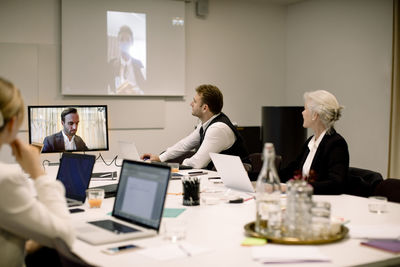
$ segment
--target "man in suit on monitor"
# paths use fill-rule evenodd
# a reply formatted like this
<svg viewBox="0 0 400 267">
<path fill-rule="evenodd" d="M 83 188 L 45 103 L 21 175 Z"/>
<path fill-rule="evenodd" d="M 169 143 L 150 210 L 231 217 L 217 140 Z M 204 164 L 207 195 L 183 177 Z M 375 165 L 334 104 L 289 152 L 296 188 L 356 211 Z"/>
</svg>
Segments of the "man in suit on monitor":
<svg viewBox="0 0 400 267">
<path fill-rule="evenodd" d="M 71 151 L 75 150 L 82 151 L 89 150 L 82 138 L 76 135 L 77 130 L 79 122 L 79 116 L 76 108 L 66 108 L 61 114 L 61 121 L 63 129 L 59 132 L 50 136 L 45 137 L 43 144 L 44 144 L 42 152 L 56 152 Z"/>
</svg>

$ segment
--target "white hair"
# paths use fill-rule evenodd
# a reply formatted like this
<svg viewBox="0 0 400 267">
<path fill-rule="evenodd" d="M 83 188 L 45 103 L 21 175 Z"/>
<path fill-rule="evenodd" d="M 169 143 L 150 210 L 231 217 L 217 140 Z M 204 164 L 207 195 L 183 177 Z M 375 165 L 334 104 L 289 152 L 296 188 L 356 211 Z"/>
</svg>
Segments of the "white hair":
<svg viewBox="0 0 400 267">
<path fill-rule="evenodd" d="M 325 126 L 328 133 L 333 127 L 335 122 L 341 117 L 341 112 L 344 106 L 340 106 L 335 96 L 327 91 L 323 90 L 316 90 L 318 91 L 306 92 L 304 95 L 304 100 L 308 108 L 313 112 L 317 113 L 321 121 Z"/>
</svg>

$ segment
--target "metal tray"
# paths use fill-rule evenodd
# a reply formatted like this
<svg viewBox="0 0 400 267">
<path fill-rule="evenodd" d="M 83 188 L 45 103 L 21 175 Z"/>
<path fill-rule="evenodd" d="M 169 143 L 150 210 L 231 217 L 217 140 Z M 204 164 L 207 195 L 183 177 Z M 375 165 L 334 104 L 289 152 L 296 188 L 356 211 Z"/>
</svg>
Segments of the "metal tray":
<svg viewBox="0 0 400 267">
<path fill-rule="evenodd" d="M 273 243 L 293 245 L 314 245 L 331 243 L 336 242 L 345 238 L 349 231 L 347 227 L 342 225 L 341 227 L 341 231 L 338 233 L 334 235 L 329 236 L 328 238 L 322 239 L 301 240 L 297 238 L 291 237 L 286 237 L 278 238 L 269 236 L 265 236 L 255 232 L 255 221 L 248 223 L 244 226 L 246 236 L 260 238 L 264 238 Z"/>
</svg>

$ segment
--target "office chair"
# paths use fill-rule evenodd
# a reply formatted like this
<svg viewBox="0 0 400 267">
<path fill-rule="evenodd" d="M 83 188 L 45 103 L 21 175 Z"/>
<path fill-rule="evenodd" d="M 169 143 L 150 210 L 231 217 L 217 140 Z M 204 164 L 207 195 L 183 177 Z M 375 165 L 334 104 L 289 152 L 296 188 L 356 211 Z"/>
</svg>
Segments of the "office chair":
<svg viewBox="0 0 400 267">
<path fill-rule="evenodd" d="M 62 239 L 58 238 L 55 238 L 53 242 L 54 247 L 56 250 L 58 254 L 60 262 L 62 267 L 94 267 L 94 265 L 91 265 L 87 263 L 71 251 L 70 249 Z"/>
<path fill-rule="evenodd" d="M 262 157 L 262 153 L 253 153 L 249 155 L 248 158 L 250 161 L 251 167 L 252 167 L 250 171 L 248 171 L 248 174 L 251 181 L 256 181 L 260 172 L 262 168 L 263 162 Z M 275 166 L 277 171 L 279 172 L 281 165 L 282 160 L 282 156 L 278 155 L 276 155 L 275 158 Z"/>
<path fill-rule="evenodd" d="M 345 192 L 347 194 L 364 197 L 368 197 L 374 195 L 375 188 L 384 180 L 381 174 L 377 172 L 365 169 L 357 168 L 353 167 L 349 167 L 348 177 L 347 178 Z"/>
<path fill-rule="evenodd" d="M 380 196 L 384 196 L 388 198 L 388 201 L 399 203 L 400 203 L 400 179 L 388 178 L 387 178 L 377 185 L 374 191 L 374 195 Z"/>
</svg>

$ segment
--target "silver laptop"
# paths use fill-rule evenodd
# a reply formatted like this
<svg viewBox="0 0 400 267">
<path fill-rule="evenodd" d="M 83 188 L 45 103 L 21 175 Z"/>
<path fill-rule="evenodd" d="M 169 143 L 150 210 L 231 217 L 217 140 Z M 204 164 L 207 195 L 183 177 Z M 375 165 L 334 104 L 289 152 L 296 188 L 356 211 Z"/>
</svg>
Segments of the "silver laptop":
<svg viewBox="0 0 400 267">
<path fill-rule="evenodd" d="M 221 154 L 214 153 L 210 153 L 210 156 L 215 167 L 225 186 L 231 189 L 249 193 L 254 193 L 255 191 L 253 186 L 240 158 L 240 157 L 236 156 Z"/>
<path fill-rule="evenodd" d="M 117 192 L 111 217 L 107 216 L 98 219 L 80 223 L 76 225 L 76 229 L 77 237 L 82 240 L 94 245 L 109 243 L 144 237 L 153 236 L 157 234 L 160 227 L 167 190 L 170 177 L 170 168 L 166 166 L 136 161 L 124 160 L 122 166 Z"/>
<path fill-rule="evenodd" d="M 120 158 L 124 159 L 140 161 L 140 155 L 134 142 L 126 141 L 120 141 L 122 140 L 118 141 L 120 154 Z"/>
<path fill-rule="evenodd" d="M 61 181 L 65 187 L 67 203 L 69 207 L 82 205 L 85 201 L 86 197 L 86 191 L 89 185 L 93 169 L 95 162 L 95 155 L 81 154 L 63 153 L 61 158 L 59 167 L 57 175 L 57 180 Z"/>
</svg>

